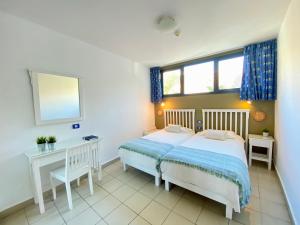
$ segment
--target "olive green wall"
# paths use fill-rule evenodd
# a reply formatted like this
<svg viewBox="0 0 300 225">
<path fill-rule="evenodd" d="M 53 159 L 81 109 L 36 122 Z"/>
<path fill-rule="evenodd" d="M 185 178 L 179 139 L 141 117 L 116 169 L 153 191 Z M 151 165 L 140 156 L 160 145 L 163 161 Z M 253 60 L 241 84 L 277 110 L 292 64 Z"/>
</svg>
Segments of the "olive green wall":
<svg viewBox="0 0 300 225">
<path fill-rule="evenodd" d="M 196 109 L 196 120 L 202 120 L 202 116 L 201 109 L 218 109 L 242 109 L 250 109 L 249 133 L 257 134 L 261 133 L 262 129 L 267 128 L 270 130 L 270 134 L 273 135 L 274 131 L 274 101 L 254 101 L 250 104 L 246 102 L 239 99 L 239 93 L 227 93 L 225 94 L 204 94 L 194 95 L 175 97 L 170 97 L 164 98 L 165 106 L 163 107 L 159 104 L 155 104 L 155 123 L 157 128 L 163 128 L 164 124 L 163 119 L 163 115 L 158 115 L 158 110 L 169 109 L 182 109 L 186 108 Z M 256 111 L 262 111 L 266 113 L 266 118 L 263 122 L 258 122 L 254 121 L 252 113 Z"/>
</svg>

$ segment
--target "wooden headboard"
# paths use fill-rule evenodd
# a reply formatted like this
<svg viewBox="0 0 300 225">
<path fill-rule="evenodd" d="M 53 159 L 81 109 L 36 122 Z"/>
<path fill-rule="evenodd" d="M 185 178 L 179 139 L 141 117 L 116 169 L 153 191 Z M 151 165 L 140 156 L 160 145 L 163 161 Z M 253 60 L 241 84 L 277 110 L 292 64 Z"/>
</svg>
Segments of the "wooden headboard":
<svg viewBox="0 0 300 225">
<path fill-rule="evenodd" d="M 165 127 L 169 125 L 167 124 L 177 124 L 190 129 L 195 130 L 195 109 L 165 109 L 164 112 L 164 123 Z"/>
</svg>

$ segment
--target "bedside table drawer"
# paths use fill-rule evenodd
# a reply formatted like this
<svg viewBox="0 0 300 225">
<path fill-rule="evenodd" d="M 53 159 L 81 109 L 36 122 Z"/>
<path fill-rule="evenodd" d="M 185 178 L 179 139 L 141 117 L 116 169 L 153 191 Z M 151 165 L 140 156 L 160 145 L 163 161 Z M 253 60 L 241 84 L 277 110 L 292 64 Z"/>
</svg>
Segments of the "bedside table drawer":
<svg viewBox="0 0 300 225">
<path fill-rule="evenodd" d="M 272 141 L 267 139 L 250 139 L 249 144 L 250 142 L 250 145 L 262 147 L 269 148 L 270 146 L 271 144 L 272 146 Z"/>
</svg>

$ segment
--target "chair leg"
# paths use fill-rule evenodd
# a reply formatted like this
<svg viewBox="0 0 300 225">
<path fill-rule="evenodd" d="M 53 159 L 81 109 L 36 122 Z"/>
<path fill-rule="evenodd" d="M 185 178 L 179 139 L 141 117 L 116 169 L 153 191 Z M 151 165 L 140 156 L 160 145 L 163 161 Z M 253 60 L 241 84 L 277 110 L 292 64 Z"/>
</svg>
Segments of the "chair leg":
<svg viewBox="0 0 300 225">
<path fill-rule="evenodd" d="M 102 177 L 102 169 L 100 166 L 97 172 L 97 175 L 98 181 L 101 181 Z"/>
<path fill-rule="evenodd" d="M 93 187 L 92 174 L 90 169 L 88 173 L 88 178 L 89 184 L 90 194 L 93 195 L 94 191 L 93 192 Z"/>
<path fill-rule="evenodd" d="M 50 182 L 52 190 L 53 198 L 55 201 L 56 199 L 56 188 L 54 184 L 53 178 L 50 174 Z"/>
<path fill-rule="evenodd" d="M 74 209 L 73 208 L 72 200 L 71 189 L 70 182 L 67 181 L 65 184 L 66 188 L 67 195 L 69 207 L 70 210 Z"/>
<path fill-rule="evenodd" d="M 80 178 L 81 177 L 77 178 L 77 187 L 81 186 L 80 185 Z"/>
</svg>

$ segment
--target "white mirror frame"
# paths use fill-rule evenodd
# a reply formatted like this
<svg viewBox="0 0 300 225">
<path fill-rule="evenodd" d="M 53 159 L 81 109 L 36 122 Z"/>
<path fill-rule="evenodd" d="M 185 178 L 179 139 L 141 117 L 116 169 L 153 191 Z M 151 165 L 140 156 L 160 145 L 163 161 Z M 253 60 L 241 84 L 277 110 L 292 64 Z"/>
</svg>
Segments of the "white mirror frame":
<svg viewBox="0 0 300 225">
<path fill-rule="evenodd" d="M 45 125 L 63 123 L 74 122 L 83 120 L 84 116 L 83 105 L 83 99 L 82 82 L 82 78 L 76 76 L 70 75 L 61 74 L 50 72 L 38 72 L 30 70 L 28 70 L 29 75 L 30 77 L 32 88 L 33 97 L 33 101 L 35 116 L 35 121 L 36 125 Z M 37 80 L 38 76 L 39 73 L 50 74 L 52 74 L 58 76 L 70 77 L 77 78 L 79 82 L 79 101 L 80 107 L 79 105 L 80 111 L 80 117 L 70 118 L 65 119 L 45 120 L 41 120 L 40 102 L 38 84 Z"/>
</svg>

